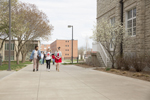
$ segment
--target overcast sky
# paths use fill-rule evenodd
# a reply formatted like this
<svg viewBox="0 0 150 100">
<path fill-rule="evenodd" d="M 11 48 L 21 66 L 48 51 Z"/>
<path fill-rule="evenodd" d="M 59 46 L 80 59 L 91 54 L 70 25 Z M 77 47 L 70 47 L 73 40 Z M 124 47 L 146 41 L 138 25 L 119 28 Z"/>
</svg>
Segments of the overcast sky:
<svg viewBox="0 0 150 100">
<path fill-rule="evenodd" d="M 96 21 L 96 0 L 20 0 L 20 1 L 37 5 L 37 7 L 45 13 L 46 13 L 50 21 L 50 25 L 51 23 L 54 27 L 54 31 L 53 31 L 49 41 L 42 41 L 43 44 L 49 44 L 57 39 L 71 39 L 72 37 L 72 33 L 71 35 L 72 30 L 67 27 L 69 25 L 73 25 L 74 27 L 74 39 L 78 40 L 78 43 L 79 47 L 84 46 L 85 46 L 86 42 L 85 42 L 87 37 L 89 37 L 93 34 L 92 33 L 93 26 Z M 92 41 L 90 38 L 88 41 L 89 47 L 92 47 Z"/>
</svg>

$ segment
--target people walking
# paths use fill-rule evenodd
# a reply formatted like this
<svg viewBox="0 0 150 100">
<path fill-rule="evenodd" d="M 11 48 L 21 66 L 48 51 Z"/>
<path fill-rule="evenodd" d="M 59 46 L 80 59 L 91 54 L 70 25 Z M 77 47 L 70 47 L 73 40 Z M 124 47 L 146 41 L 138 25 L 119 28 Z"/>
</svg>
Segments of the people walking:
<svg viewBox="0 0 150 100">
<path fill-rule="evenodd" d="M 41 52 L 42 51 L 38 50 L 38 46 L 35 46 L 35 50 L 33 50 L 30 57 L 30 61 L 34 60 L 33 61 L 33 72 L 35 72 L 35 67 L 37 72 L 38 71 L 39 65 L 39 61 L 41 58 Z"/>
<path fill-rule="evenodd" d="M 58 47 L 56 52 L 55 53 L 55 57 L 56 67 L 56 71 L 58 71 L 59 73 L 60 64 L 62 61 L 62 57 L 61 59 L 62 55 L 62 52 L 60 51 L 60 47 Z"/>
<path fill-rule="evenodd" d="M 52 54 L 53 64 L 54 66 L 55 62 L 55 56 L 56 55 Z"/>
<path fill-rule="evenodd" d="M 52 50 L 48 49 L 47 48 L 46 59 L 47 70 L 50 71 L 50 67 L 51 59 L 51 51 Z"/>
<path fill-rule="evenodd" d="M 46 58 L 46 54 L 43 52 L 44 57 L 43 58 L 43 65 L 44 63 Z"/>
<path fill-rule="evenodd" d="M 42 51 L 41 53 L 41 60 L 40 61 L 42 66 L 43 63 L 44 55 Z"/>
</svg>

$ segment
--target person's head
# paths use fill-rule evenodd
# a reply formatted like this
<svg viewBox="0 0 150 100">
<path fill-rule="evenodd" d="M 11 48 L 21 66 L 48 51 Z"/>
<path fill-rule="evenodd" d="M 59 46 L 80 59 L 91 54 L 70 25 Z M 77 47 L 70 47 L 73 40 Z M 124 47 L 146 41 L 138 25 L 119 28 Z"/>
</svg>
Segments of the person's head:
<svg viewBox="0 0 150 100">
<path fill-rule="evenodd" d="M 49 49 L 47 49 L 47 52 L 51 52 L 51 50 Z"/>
<path fill-rule="evenodd" d="M 59 48 L 58 46 L 57 51 L 60 51 L 60 47 Z"/>
<path fill-rule="evenodd" d="M 38 46 L 35 46 L 35 50 L 38 50 Z"/>
</svg>

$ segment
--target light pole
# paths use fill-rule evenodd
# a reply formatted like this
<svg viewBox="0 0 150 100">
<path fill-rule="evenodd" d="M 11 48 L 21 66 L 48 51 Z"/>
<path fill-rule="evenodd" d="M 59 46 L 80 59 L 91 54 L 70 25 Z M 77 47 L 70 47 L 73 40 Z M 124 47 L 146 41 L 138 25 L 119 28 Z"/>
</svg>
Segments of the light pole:
<svg viewBox="0 0 150 100">
<path fill-rule="evenodd" d="M 9 0 L 9 58 L 8 71 L 11 71 L 11 0 Z"/>
<path fill-rule="evenodd" d="M 68 28 L 72 28 L 72 65 L 73 63 L 73 26 L 72 25 L 68 25 Z"/>
</svg>

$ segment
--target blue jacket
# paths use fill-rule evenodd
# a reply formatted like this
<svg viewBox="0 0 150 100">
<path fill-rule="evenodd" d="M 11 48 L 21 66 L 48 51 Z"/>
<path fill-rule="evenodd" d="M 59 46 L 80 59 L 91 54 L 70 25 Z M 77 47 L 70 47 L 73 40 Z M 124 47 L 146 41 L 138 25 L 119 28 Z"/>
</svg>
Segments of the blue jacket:
<svg viewBox="0 0 150 100">
<path fill-rule="evenodd" d="M 33 59 L 34 55 L 34 51 L 36 50 L 33 50 L 31 54 L 30 59 L 34 60 Z M 41 58 L 41 52 L 42 51 L 38 50 L 38 54 Z"/>
</svg>

